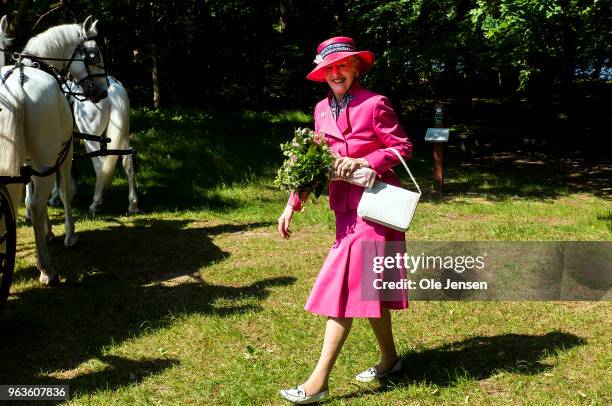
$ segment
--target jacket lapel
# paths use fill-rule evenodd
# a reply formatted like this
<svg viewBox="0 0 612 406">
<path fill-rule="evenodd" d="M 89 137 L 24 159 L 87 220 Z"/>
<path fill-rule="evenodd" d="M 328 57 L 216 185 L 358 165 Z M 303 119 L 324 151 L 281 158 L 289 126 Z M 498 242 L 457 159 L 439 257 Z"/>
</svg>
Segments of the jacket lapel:
<svg viewBox="0 0 612 406">
<path fill-rule="evenodd" d="M 337 127 L 340 132 L 343 136 L 349 132 L 350 132 L 350 126 L 349 117 L 348 113 L 350 105 L 352 101 L 346 106 L 346 108 L 341 111 L 337 121 L 336 120 Z"/>
<path fill-rule="evenodd" d="M 319 130 L 324 133 L 339 139 L 340 140 L 345 140 L 337 125 L 333 117 L 329 103 L 325 103 L 325 105 L 319 112 L 318 122 L 319 126 Z"/>
<path fill-rule="evenodd" d="M 350 119 L 351 113 L 350 115 L 351 108 L 357 105 L 362 93 L 361 90 L 362 89 L 359 82 L 355 81 L 351 87 L 349 91 L 353 97 L 346 107 L 341 113 L 336 123 L 339 131 L 344 136 L 352 131 Z"/>
<path fill-rule="evenodd" d="M 351 105 L 356 105 L 357 99 L 359 99 L 361 95 L 361 87 L 359 82 L 355 82 L 350 91 L 353 96 L 353 98 L 341 113 L 337 120 L 335 120 L 332 114 L 330 106 L 330 97 L 334 96 L 330 93 L 328 96 L 328 101 L 319 113 L 319 120 L 320 130 L 323 132 L 341 140 L 345 140 L 345 135 L 351 132 L 352 128 L 350 122 L 350 111 Z"/>
</svg>

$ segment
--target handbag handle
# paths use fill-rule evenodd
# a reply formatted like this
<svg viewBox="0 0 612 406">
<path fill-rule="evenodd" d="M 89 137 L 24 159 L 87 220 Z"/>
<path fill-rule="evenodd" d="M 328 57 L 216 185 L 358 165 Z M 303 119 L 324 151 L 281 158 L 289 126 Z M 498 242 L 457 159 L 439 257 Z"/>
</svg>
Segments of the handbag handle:
<svg viewBox="0 0 612 406">
<path fill-rule="evenodd" d="M 420 188 L 408 167 L 405 161 L 398 151 L 394 148 L 392 147 L 387 148 L 389 149 L 395 153 L 407 171 L 411 178 L 418 191 L 419 195 L 422 194 Z"/>
</svg>

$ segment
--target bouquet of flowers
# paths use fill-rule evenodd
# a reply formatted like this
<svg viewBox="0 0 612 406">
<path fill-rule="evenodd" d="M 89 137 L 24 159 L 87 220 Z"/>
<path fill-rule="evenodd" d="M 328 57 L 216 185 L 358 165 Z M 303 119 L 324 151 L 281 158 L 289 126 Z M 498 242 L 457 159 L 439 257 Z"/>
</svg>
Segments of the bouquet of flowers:
<svg viewBox="0 0 612 406">
<path fill-rule="evenodd" d="M 370 187 L 374 184 L 376 177 L 376 172 L 369 168 L 358 168 L 347 178 L 338 178 L 335 174 L 333 164 L 340 156 L 331 151 L 323 134 L 304 128 L 297 128 L 291 141 L 280 145 L 286 159 L 278 172 L 274 182 L 275 186 L 286 191 L 313 194 L 317 197 L 326 192 L 328 181 L 340 180 L 364 187 Z"/>
<path fill-rule="evenodd" d="M 335 159 L 323 135 L 307 128 L 297 128 L 294 133 L 294 138 L 289 142 L 281 144 L 281 150 L 286 158 L 278 172 L 274 182 L 274 186 L 289 192 L 311 193 L 318 197 L 326 191 Z"/>
</svg>

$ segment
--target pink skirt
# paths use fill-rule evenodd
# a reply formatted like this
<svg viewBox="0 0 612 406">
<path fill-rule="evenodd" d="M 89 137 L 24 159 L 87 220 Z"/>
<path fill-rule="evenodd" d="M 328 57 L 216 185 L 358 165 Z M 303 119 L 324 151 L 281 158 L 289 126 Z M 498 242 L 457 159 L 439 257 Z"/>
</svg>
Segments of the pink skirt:
<svg viewBox="0 0 612 406">
<path fill-rule="evenodd" d="M 396 309 L 404 309 L 408 307 L 408 301 L 405 289 L 380 290 L 382 280 L 392 282 L 405 278 L 404 269 L 390 269 L 382 273 L 373 272 L 374 257 L 403 255 L 405 251 L 405 237 L 403 233 L 363 219 L 354 211 L 336 212 L 336 240 L 330 251 L 316 280 L 304 309 L 316 314 L 334 317 L 347 317 L 380 318 L 381 308 Z M 376 284 L 374 279 L 380 279 Z M 396 243 L 387 244 L 392 241 Z"/>
</svg>

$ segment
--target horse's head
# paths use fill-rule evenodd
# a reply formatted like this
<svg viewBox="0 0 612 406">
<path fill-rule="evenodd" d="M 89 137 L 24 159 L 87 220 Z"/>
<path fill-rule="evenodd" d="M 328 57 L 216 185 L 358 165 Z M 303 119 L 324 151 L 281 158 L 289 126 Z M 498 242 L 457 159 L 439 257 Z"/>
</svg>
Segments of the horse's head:
<svg viewBox="0 0 612 406">
<path fill-rule="evenodd" d="M 95 103 L 107 96 L 108 82 L 103 60 L 96 41 L 97 30 L 95 21 L 89 15 L 83 24 L 69 24 L 53 27 L 34 37 L 28 41 L 21 56 L 25 60 L 30 60 L 32 64 L 50 65 L 65 78 L 69 76 L 75 79 L 81 88 L 83 95 Z"/>
<path fill-rule="evenodd" d="M 83 91 L 83 95 L 95 103 L 107 96 L 108 86 L 108 80 L 102 56 L 96 41 L 97 31 L 96 25 L 98 21 L 89 16 L 82 25 L 83 39 L 76 45 L 69 65 L 64 68 L 69 69 L 70 73 L 74 78 Z"/>
</svg>

